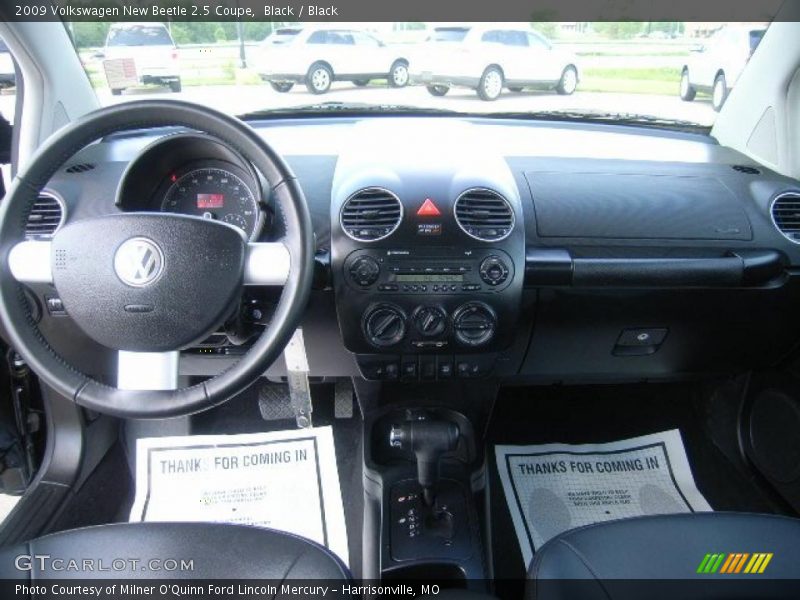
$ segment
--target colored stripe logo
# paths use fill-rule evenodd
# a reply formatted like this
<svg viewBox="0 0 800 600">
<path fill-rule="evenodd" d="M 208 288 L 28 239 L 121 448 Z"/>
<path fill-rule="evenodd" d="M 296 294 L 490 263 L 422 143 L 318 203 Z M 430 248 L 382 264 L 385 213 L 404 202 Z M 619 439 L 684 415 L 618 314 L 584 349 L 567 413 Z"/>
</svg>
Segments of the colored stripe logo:
<svg viewBox="0 0 800 600">
<path fill-rule="evenodd" d="M 697 574 L 763 574 L 773 556 L 773 553 L 706 553 L 696 570 Z"/>
</svg>

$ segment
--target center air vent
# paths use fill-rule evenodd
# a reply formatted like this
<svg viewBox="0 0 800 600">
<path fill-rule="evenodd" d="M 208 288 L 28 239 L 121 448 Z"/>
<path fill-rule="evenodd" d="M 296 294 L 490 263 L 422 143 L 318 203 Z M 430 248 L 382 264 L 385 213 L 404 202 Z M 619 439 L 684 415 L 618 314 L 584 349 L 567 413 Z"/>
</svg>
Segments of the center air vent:
<svg viewBox="0 0 800 600">
<path fill-rule="evenodd" d="M 497 192 L 486 189 L 472 189 L 466 191 L 459 196 L 455 203 L 455 217 L 458 224 L 463 231 L 472 237 L 484 241 L 495 241 L 502 240 L 510 234 L 514 225 L 514 213 L 508 201 Z"/>
<path fill-rule="evenodd" d="M 385 189 L 372 187 L 360 190 L 348 198 L 341 210 L 340 219 L 341 225 L 346 234 L 353 239 L 365 242 L 381 240 L 392 234 L 400 224 L 403 211 L 401 203 L 397 196 Z"/>
<path fill-rule="evenodd" d="M 796 243 L 800 243 L 800 192 L 789 192 L 778 195 L 773 202 L 771 212 L 774 224 L 789 240 Z"/>
<path fill-rule="evenodd" d="M 26 237 L 48 237 L 53 235 L 61 225 L 64 219 L 64 206 L 60 199 L 46 192 L 41 192 L 37 200 L 34 204 L 28 217 L 25 231 Z"/>
</svg>

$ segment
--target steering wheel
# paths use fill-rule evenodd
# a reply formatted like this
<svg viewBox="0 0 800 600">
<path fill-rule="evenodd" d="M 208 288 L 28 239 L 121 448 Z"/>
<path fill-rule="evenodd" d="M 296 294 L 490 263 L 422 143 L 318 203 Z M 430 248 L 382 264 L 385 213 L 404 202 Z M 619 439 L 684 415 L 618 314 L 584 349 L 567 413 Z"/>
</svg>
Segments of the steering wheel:
<svg viewBox="0 0 800 600">
<path fill-rule="evenodd" d="M 304 196 L 290 168 L 254 130 L 240 120 L 208 108 L 181 101 L 143 100 L 100 109 L 66 126 L 49 139 L 14 180 L 0 209 L 0 319 L 14 348 L 49 386 L 81 406 L 112 415 L 141 418 L 186 415 L 221 404 L 253 383 L 281 353 L 298 324 L 309 297 L 313 274 L 314 236 Z M 54 174 L 76 151 L 107 135 L 127 130 L 174 125 L 204 132 L 230 145 L 266 177 L 285 227 L 286 236 L 276 243 L 248 243 L 240 229 L 217 221 L 169 213 L 121 213 L 83 219 L 61 227 L 49 241 L 25 240 L 25 224 L 38 194 Z M 246 285 L 283 285 L 283 289 L 270 324 L 238 362 L 218 375 L 191 387 L 178 387 L 178 352 L 207 337 L 223 323 Z M 70 317 L 87 336 L 118 353 L 117 386 L 112 387 L 91 378 L 66 362 L 46 341 L 33 319 L 22 283 L 52 283 Z"/>
</svg>

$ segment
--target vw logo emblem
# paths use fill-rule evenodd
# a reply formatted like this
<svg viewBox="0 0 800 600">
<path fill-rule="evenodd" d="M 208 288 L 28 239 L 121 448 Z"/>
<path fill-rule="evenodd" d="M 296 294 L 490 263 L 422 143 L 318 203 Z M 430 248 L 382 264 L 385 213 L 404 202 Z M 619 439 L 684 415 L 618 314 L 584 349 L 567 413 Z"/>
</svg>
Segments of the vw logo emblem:
<svg viewBox="0 0 800 600">
<path fill-rule="evenodd" d="M 154 282 L 161 275 L 164 265 L 164 257 L 161 249 L 156 243 L 146 238 L 139 237 L 129 239 L 120 245 L 115 254 L 114 261 L 114 269 L 121 282 L 134 287 L 144 287 Z"/>
</svg>

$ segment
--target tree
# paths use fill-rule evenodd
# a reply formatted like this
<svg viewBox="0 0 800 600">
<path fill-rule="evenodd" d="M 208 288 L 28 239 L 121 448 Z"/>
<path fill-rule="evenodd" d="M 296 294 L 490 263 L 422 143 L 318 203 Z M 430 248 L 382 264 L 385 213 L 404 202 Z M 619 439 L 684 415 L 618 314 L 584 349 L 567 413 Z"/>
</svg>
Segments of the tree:
<svg viewBox="0 0 800 600">
<path fill-rule="evenodd" d="M 597 33 L 605 36 L 611 39 L 631 39 L 643 31 L 643 22 L 622 21 L 624 22 L 597 22 L 593 23 L 593 28 Z"/>
<path fill-rule="evenodd" d="M 93 21 L 95 22 L 73 22 L 72 29 L 74 38 L 73 40 L 76 47 L 80 49 L 85 48 L 104 46 L 110 24 L 107 22 Z"/>
<path fill-rule="evenodd" d="M 530 24 L 532 28 L 537 32 L 548 38 L 553 39 L 557 38 L 559 33 L 558 28 L 556 23 L 552 22 L 531 22 Z"/>
</svg>

